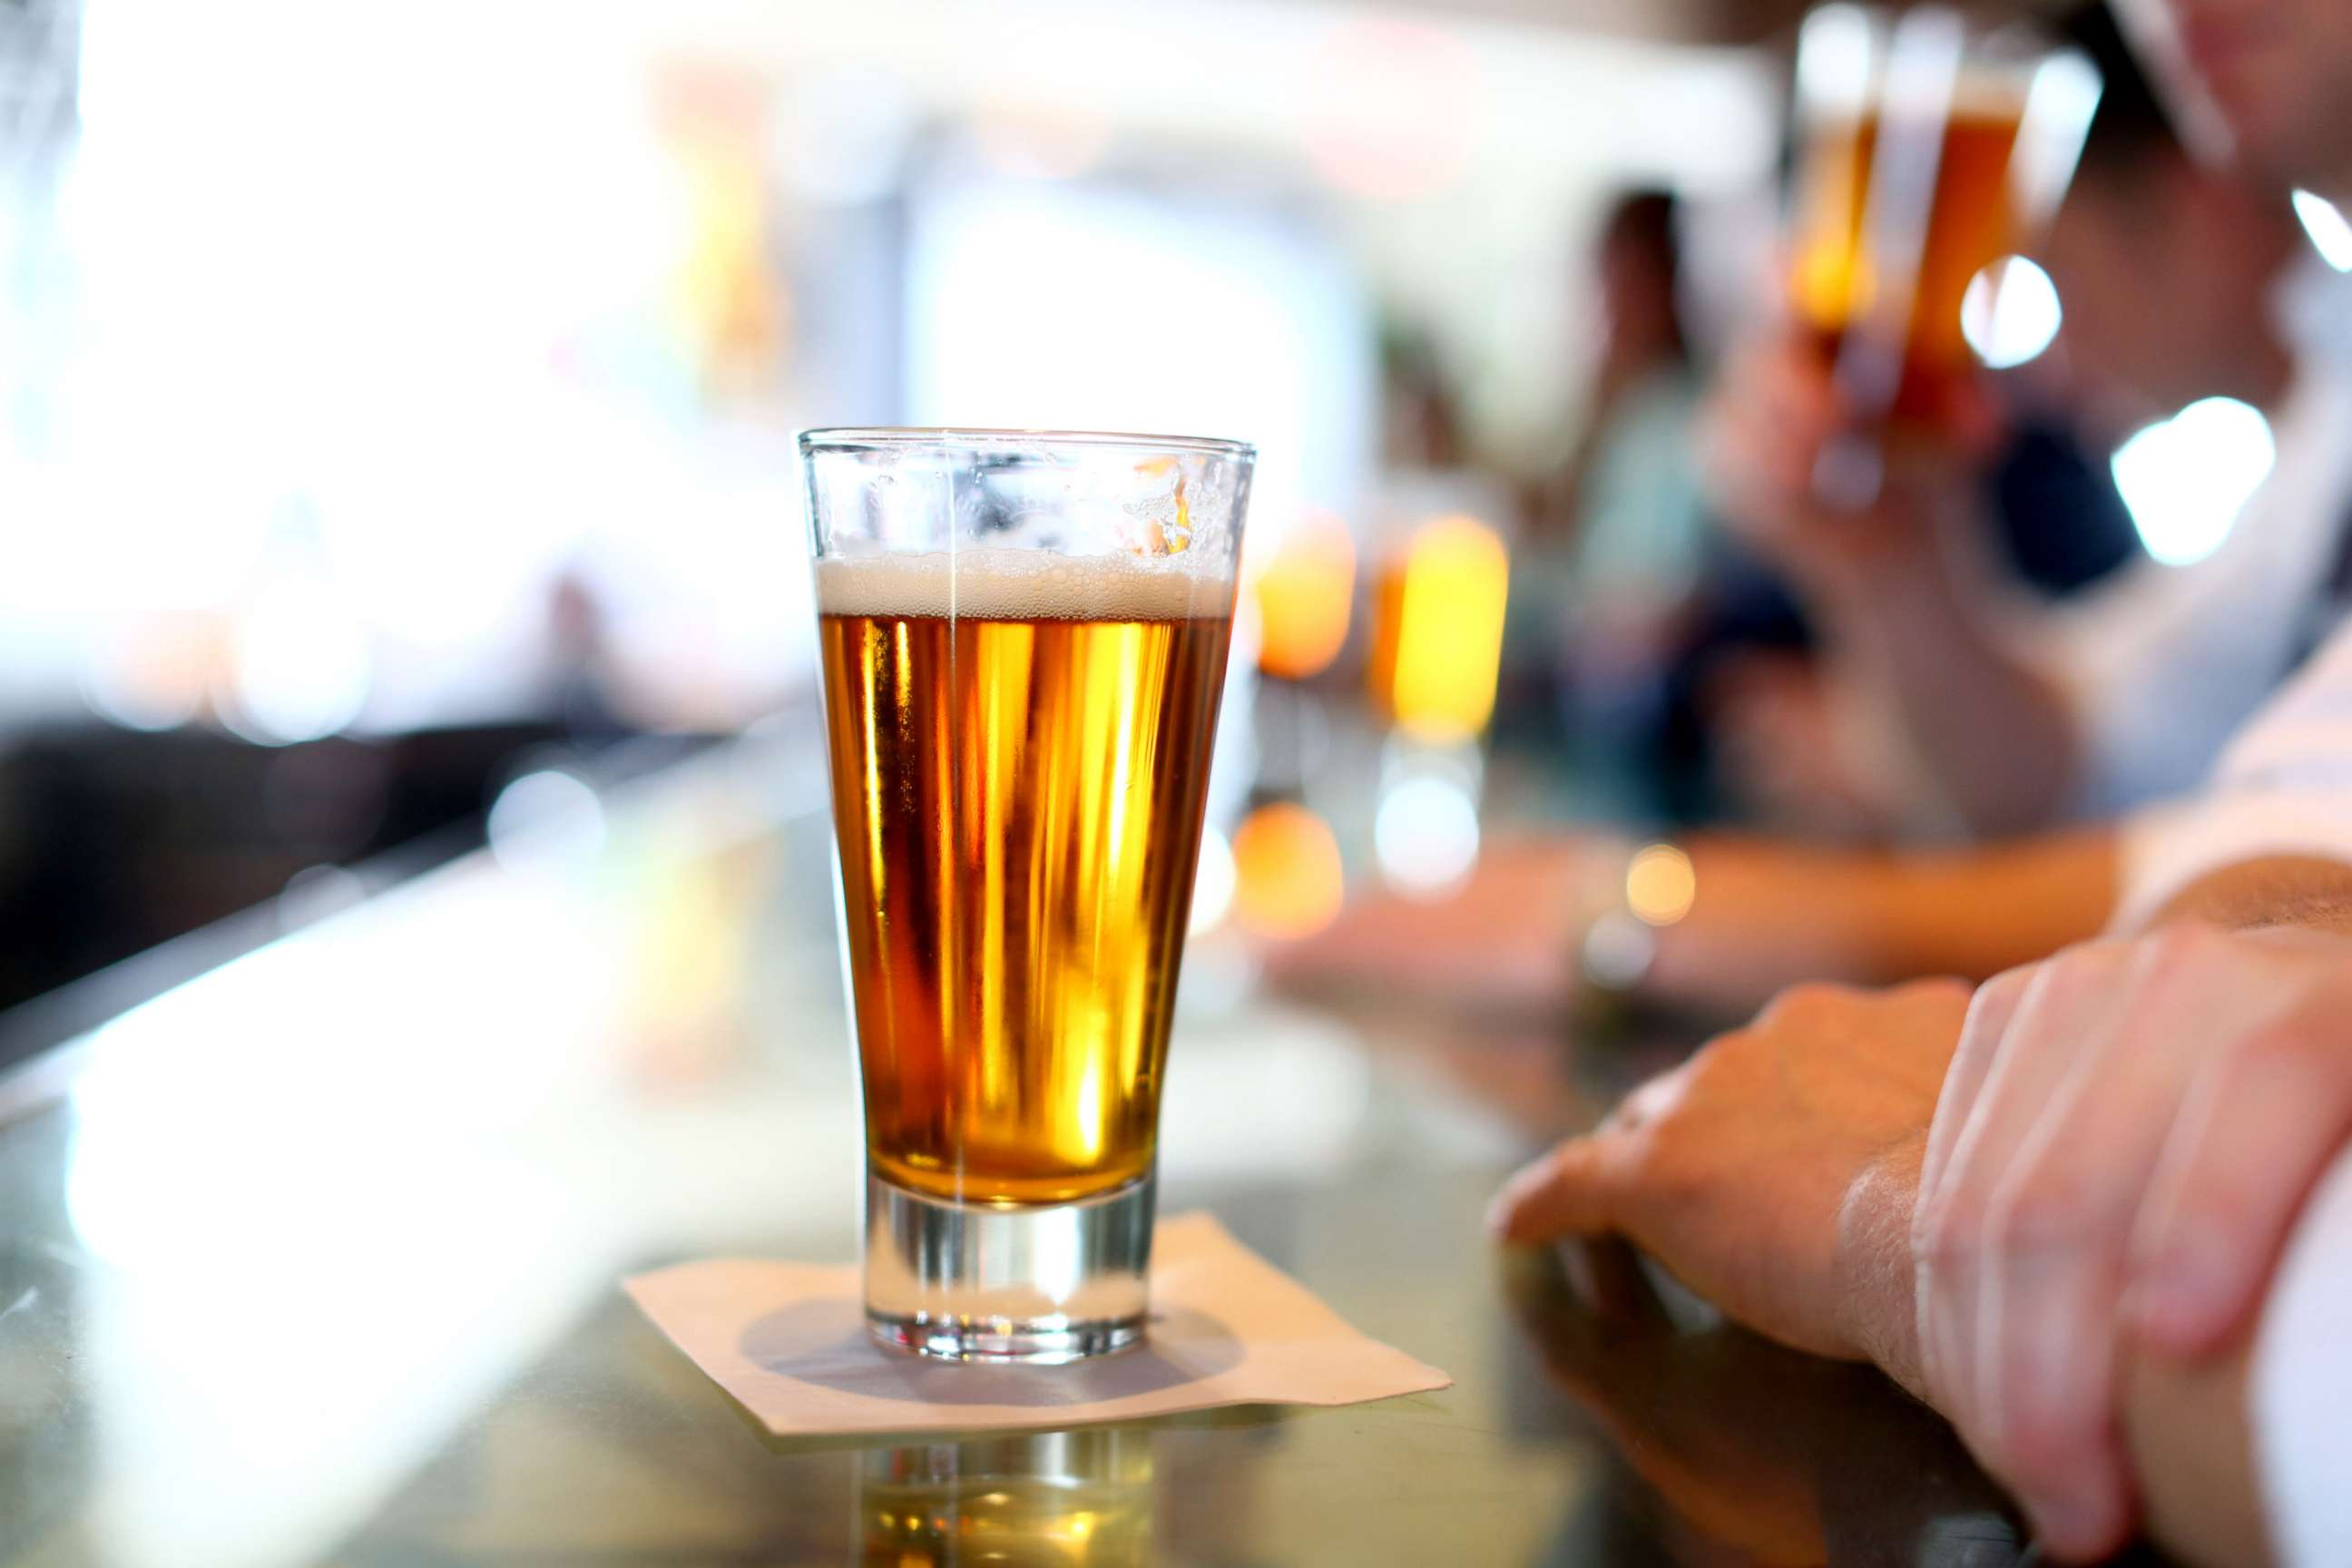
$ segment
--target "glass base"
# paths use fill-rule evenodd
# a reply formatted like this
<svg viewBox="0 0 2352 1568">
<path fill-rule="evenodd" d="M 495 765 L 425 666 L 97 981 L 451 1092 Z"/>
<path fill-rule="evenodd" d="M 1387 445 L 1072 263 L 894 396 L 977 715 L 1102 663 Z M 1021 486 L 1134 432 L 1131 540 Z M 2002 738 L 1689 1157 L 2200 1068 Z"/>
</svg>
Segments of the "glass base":
<svg viewBox="0 0 2352 1568">
<path fill-rule="evenodd" d="M 942 1359 L 1052 1364 L 1116 1352 L 1142 1342 L 1148 1303 L 1146 1282 L 1154 1215 L 1154 1182 L 1151 1173 L 1116 1192 L 1064 1205 L 1009 1205 L 957 1202 L 908 1191 L 869 1173 L 866 1224 L 866 1311 L 870 1331 L 884 1344 Z"/>
</svg>

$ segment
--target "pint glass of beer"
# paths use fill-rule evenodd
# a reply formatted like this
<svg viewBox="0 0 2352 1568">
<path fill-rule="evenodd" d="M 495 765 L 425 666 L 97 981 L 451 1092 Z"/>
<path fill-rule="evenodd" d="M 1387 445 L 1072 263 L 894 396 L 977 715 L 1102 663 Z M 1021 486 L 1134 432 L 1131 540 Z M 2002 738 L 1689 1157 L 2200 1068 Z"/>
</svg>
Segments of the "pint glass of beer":
<svg viewBox="0 0 2352 1568">
<path fill-rule="evenodd" d="M 1790 226 L 1792 305 L 1830 361 L 1847 405 L 1864 424 L 1916 429 L 1934 426 L 1953 382 L 1974 365 L 1964 323 L 1972 310 L 1997 310 L 2004 258 L 2030 244 L 2063 196 L 2100 92 L 2097 70 L 2081 52 L 2056 46 L 2021 22 L 1987 27 L 1939 5 L 1915 5 L 1895 16 L 1866 5 L 1832 3 L 1809 13 L 1799 36 L 1796 99 L 1797 175 Z"/>
<path fill-rule="evenodd" d="M 808 483 L 842 915 L 863 1087 L 866 1141 L 866 1306 L 870 1330 L 886 1343 L 949 1359 L 1057 1363 L 1124 1349 L 1143 1335 L 1159 1104 L 1235 595 L 1235 569 L 1255 452 L 1236 442 L 1076 433 L 854 430 L 811 431 L 801 441 Z"/>
</svg>

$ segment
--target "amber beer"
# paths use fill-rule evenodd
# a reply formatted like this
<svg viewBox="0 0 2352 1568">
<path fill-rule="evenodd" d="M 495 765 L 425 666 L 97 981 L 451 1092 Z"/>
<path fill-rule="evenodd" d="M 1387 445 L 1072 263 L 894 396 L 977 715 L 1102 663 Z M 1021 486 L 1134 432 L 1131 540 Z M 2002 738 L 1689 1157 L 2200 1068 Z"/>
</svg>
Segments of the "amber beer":
<svg viewBox="0 0 2352 1568">
<path fill-rule="evenodd" d="M 1179 963 L 1192 894 L 1232 609 L 1231 584 L 1171 562 L 983 551 L 820 562 L 817 583 L 833 789 L 870 1159 L 877 1176 L 906 1189 L 962 1203 L 1054 1204 L 1091 1197 L 1133 1184 L 1150 1169 Z"/>
<path fill-rule="evenodd" d="M 1953 114 L 1944 125 L 1925 234 L 1918 237 L 1916 272 L 1909 281 L 1908 326 L 1901 326 L 1902 370 L 1888 413 L 1898 423 L 1934 421 L 1951 379 L 1968 371 L 1972 360 L 1962 329 L 1963 299 L 1978 272 L 2016 247 L 2018 225 L 2010 195 L 2010 164 L 2021 125 L 2021 103 Z M 1880 133 L 1880 117 L 1873 112 L 1852 123 L 1818 132 L 1807 151 L 1807 211 L 1800 215 L 1794 286 L 1797 306 L 1828 361 L 1834 362 L 1845 333 L 1880 310 L 1888 268 L 1869 246 L 1868 208 Z"/>
</svg>

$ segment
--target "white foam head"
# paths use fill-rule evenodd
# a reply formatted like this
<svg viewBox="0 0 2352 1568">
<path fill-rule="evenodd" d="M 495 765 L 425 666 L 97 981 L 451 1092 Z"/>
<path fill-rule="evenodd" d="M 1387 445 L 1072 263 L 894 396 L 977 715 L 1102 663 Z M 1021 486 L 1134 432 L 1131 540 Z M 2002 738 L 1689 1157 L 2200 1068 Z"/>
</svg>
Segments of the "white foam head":
<svg viewBox="0 0 2352 1568">
<path fill-rule="evenodd" d="M 1232 612 L 1234 583 L 1228 572 L 1179 556 L 1065 556 L 1040 551 L 978 548 L 952 553 L 892 553 L 828 557 L 816 563 L 818 608 L 824 614 L 897 617 L 927 616 L 989 619 L 1118 621 L 1223 618 Z"/>
</svg>

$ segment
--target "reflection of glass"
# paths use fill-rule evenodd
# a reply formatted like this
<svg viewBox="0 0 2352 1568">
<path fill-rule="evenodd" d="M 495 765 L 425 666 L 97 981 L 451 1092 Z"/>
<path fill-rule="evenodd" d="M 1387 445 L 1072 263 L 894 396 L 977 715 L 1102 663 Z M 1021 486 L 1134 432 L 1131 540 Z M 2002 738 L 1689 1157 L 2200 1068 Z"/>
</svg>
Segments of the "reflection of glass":
<svg viewBox="0 0 2352 1568">
<path fill-rule="evenodd" d="M 1727 1324 L 1680 1330 L 1631 1250 L 1614 1241 L 1514 1257 L 1505 1274 L 1506 1297 L 1550 1381 L 1592 1418 L 1668 1510 L 1710 1547 L 1702 1559 L 1759 1563 L 2017 1563 L 2020 1543 L 1994 1484 L 1977 1468 L 1948 1425 L 1869 1367 L 1803 1355 Z"/>
<path fill-rule="evenodd" d="M 952 1358 L 1066 1360 L 1120 1348 L 1142 1335 L 1160 1085 L 1195 866 L 1253 452 L 1234 443 L 1072 435 L 839 431 L 805 436 L 845 941 L 862 1059 L 868 1153 L 866 1315 L 885 1342 Z"/>
<path fill-rule="evenodd" d="M 1151 1561 L 1153 1474 L 1150 1431 L 1101 1428 L 868 1452 L 858 1478 L 863 1561 L 875 1568 L 931 1568 L 936 1565 L 988 1563 L 1017 1568 L 1115 1568 Z"/>
<path fill-rule="evenodd" d="M 1895 18 L 1871 7 L 1841 4 L 1816 8 L 1801 31 L 1797 85 L 1800 171 L 1790 232 L 1793 306 L 1832 361 L 1847 400 L 1869 423 L 1932 424 L 1954 379 L 1969 366 L 1962 309 L 1972 281 L 2022 243 L 2052 214 L 2069 179 L 2100 89 L 2090 62 L 2017 24 L 1984 30 L 1940 5 L 1915 6 Z"/>
</svg>

